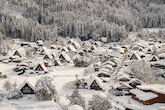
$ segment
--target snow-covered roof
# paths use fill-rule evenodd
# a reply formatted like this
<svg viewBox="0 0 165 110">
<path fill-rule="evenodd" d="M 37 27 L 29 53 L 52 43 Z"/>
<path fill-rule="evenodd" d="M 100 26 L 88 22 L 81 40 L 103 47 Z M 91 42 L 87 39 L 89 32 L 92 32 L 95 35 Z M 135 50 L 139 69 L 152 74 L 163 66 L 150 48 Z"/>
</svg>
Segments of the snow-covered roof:
<svg viewBox="0 0 165 110">
<path fill-rule="evenodd" d="M 121 84 L 117 87 L 120 88 L 127 88 L 132 89 L 132 87 L 127 83 L 119 83 Z"/>
<path fill-rule="evenodd" d="M 101 79 L 97 77 L 92 78 L 94 79 L 89 79 L 88 82 L 88 86 L 92 86 L 91 85 L 95 80 L 96 82 L 96 83 L 100 86 L 98 87 L 103 88 L 103 84 Z"/>
<path fill-rule="evenodd" d="M 46 54 L 50 54 L 50 52 L 48 48 L 47 47 L 43 47 L 41 52 L 44 52 Z"/>
<path fill-rule="evenodd" d="M 137 60 L 135 59 L 140 60 L 141 60 L 141 57 L 137 54 L 139 53 L 133 52 L 131 53 L 133 54 L 131 54 L 129 59 L 132 60 Z"/>
<path fill-rule="evenodd" d="M 32 42 L 31 42 L 28 44 L 32 47 L 37 47 L 36 43 Z"/>
<path fill-rule="evenodd" d="M 68 50 L 75 52 L 76 50 L 74 46 L 72 45 L 68 45 Z"/>
<path fill-rule="evenodd" d="M 63 65 L 62 64 L 59 58 L 55 58 L 54 61 L 55 62 L 56 61 L 59 65 Z"/>
<path fill-rule="evenodd" d="M 0 60 L 8 60 L 9 58 L 9 56 L 0 56 Z"/>
<path fill-rule="evenodd" d="M 102 65 L 106 65 L 109 64 L 113 66 L 115 66 L 115 63 L 111 61 L 107 61 L 103 63 L 102 64 Z"/>
<path fill-rule="evenodd" d="M 18 48 L 13 54 L 14 56 L 15 52 L 18 52 L 21 57 L 26 57 L 26 56 L 24 48 Z"/>
<path fill-rule="evenodd" d="M 100 66 L 100 62 L 96 62 L 98 63 L 95 63 L 94 62 L 93 67 L 97 67 Z"/>
<path fill-rule="evenodd" d="M 153 51 L 154 50 L 150 47 L 149 47 L 145 49 L 145 53 L 152 53 Z"/>
<path fill-rule="evenodd" d="M 137 83 L 142 84 L 144 82 L 136 78 L 134 78 L 132 79 L 127 83 L 129 84 L 134 82 Z"/>
<path fill-rule="evenodd" d="M 99 39 L 100 41 L 107 42 L 107 37 L 103 37 Z"/>
<path fill-rule="evenodd" d="M 146 48 L 148 43 L 146 41 L 142 40 L 138 41 L 140 42 L 134 42 L 133 45 L 136 45 L 141 47 Z"/>
<path fill-rule="evenodd" d="M 103 72 L 109 72 L 109 69 L 105 68 L 101 68 L 100 71 Z"/>
<path fill-rule="evenodd" d="M 145 90 L 150 90 L 163 94 L 165 94 L 165 85 L 163 84 L 151 84 L 147 85 L 142 85 L 136 86 L 140 89 Z"/>
<path fill-rule="evenodd" d="M 132 88 L 128 83 L 122 82 L 124 83 L 118 83 L 113 85 L 114 90 L 115 89 L 119 88 L 120 89 L 132 89 Z"/>
<path fill-rule="evenodd" d="M 128 76 L 130 75 L 124 74 L 122 75 L 117 77 L 118 80 L 126 79 L 128 80 L 132 79 Z"/>
<path fill-rule="evenodd" d="M 159 61 L 159 58 L 155 55 L 149 55 L 151 56 L 147 56 L 146 59 L 149 63 L 150 62 L 153 60 Z"/>
<path fill-rule="evenodd" d="M 145 92 L 141 90 L 137 89 L 132 89 L 134 90 L 130 90 L 131 93 L 136 95 L 137 98 L 143 101 L 151 100 L 151 99 L 159 97 L 158 96 L 158 95 L 154 93 L 150 92 Z"/>
<path fill-rule="evenodd" d="M 91 45 L 88 50 L 96 50 L 98 48 L 94 45 Z"/>
<path fill-rule="evenodd" d="M 86 45 L 90 45 L 92 44 L 88 41 L 84 41 L 82 44 L 82 46 Z"/>
<path fill-rule="evenodd" d="M 106 68 L 112 70 L 114 68 L 110 65 L 103 65 L 102 68 Z"/>
<path fill-rule="evenodd" d="M 162 106 L 157 109 L 159 110 L 165 110 L 165 106 Z"/>
<path fill-rule="evenodd" d="M 97 41 L 93 44 L 99 47 L 103 46 L 101 45 L 103 44 L 99 41 Z"/>
<path fill-rule="evenodd" d="M 67 48 L 68 47 L 64 47 L 60 50 L 63 51 L 64 51 L 68 53 L 69 52 Z"/>
<path fill-rule="evenodd" d="M 67 53 L 65 52 L 61 52 L 62 53 L 59 55 L 64 55 L 62 56 L 66 59 L 64 60 L 71 61 L 71 59 Z"/>
<path fill-rule="evenodd" d="M 29 78 L 25 79 L 23 83 L 20 84 L 18 89 L 20 90 L 26 85 L 24 84 L 28 84 L 34 91 L 35 89 L 35 85 L 37 80 L 35 79 L 34 81 L 34 78 Z"/>
<path fill-rule="evenodd" d="M 76 49 L 79 49 L 81 47 L 79 43 L 77 41 L 73 41 L 72 44 L 73 45 L 74 45 Z"/>
<path fill-rule="evenodd" d="M 54 44 L 49 47 L 55 49 L 57 48 L 57 45 L 54 45 Z"/>
<path fill-rule="evenodd" d="M 36 70 L 39 65 L 41 66 L 44 71 L 48 71 L 47 67 L 45 66 L 43 62 L 39 62 L 41 63 L 38 63 L 34 70 L 36 71 L 38 70 Z"/>
<path fill-rule="evenodd" d="M 46 58 L 46 55 L 49 59 L 53 59 L 53 58 L 52 54 L 46 54 L 44 58 Z"/>
<path fill-rule="evenodd" d="M 35 42 L 39 45 L 43 45 L 43 41 L 42 40 L 38 40 Z"/>
<path fill-rule="evenodd" d="M 101 87 L 102 89 L 103 85 L 103 84 L 100 78 L 96 77 L 93 79 L 96 81 L 100 88 Z"/>
<path fill-rule="evenodd" d="M 139 50 L 140 46 L 134 45 L 132 48 L 132 50 Z"/>
<path fill-rule="evenodd" d="M 158 54 L 158 58 L 159 57 L 165 58 L 165 53 L 160 53 L 162 54 Z"/>
<path fill-rule="evenodd" d="M 20 44 L 21 43 L 20 39 L 11 39 L 13 40 L 15 44 Z"/>
</svg>

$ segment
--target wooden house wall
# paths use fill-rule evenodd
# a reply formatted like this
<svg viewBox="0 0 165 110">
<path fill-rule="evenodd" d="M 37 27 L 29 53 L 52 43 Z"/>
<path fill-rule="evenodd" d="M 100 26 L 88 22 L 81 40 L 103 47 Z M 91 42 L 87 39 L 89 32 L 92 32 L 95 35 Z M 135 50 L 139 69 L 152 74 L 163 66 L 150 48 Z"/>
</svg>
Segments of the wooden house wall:
<svg viewBox="0 0 165 110">
<path fill-rule="evenodd" d="M 20 91 L 24 94 L 34 94 L 34 90 L 27 84 L 25 84 L 25 85 Z"/>
</svg>

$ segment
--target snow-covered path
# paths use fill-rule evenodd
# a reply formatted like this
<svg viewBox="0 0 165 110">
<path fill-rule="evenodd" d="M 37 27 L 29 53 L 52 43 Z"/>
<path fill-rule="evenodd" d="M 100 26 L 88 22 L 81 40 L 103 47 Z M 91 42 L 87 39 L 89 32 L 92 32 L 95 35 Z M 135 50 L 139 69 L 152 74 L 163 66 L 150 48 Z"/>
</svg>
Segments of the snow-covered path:
<svg viewBox="0 0 165 110">
<path fill-rule="evenodd" d="M 76 80 L 76 79 L 75 75 L 79 75 L 77 76 L 81 77 L 85 68 L 75 67 L 73 65 L 71 66 L 65 66 L 59 67 L 55 67 L 49 68 L 53 70 L 53 72 L 50 72 L 50 75 L 52 75 L 54 79 L 54 81 L 53 81 L 56 86 L 57 92 L 59 92 L 59 94 L 62 90 L 63 85 L 68 82 Z"/>
</svg>

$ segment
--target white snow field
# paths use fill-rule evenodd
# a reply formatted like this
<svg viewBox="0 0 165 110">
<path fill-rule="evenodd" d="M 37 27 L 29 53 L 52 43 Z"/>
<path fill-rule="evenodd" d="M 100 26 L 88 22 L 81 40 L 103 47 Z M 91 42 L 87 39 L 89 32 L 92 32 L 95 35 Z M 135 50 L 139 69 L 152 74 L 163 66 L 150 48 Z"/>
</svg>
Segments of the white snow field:
<svg viewBox="0 0 165 110">
<path fill-rule="evenodd" d="M 24 95 L 24 97 L 17 100 L 11 99 L 13 100 L 9 100 L 5 99 L 0 103 L 0 110 L 62 110 L 60 106 L 61 105 L 66 105 L 69 103 L 68 100 L 65 99 L 66 96 L 70 96 L 73 90 L 62 89 L 63 85 L 68 82 L 76 80 L 75 74 L 76 75 L 78 75 L 78 78 L 81 78 L 84 70 L 86 68 L 82 67 L 75 67 L 72 65 L 68 66 L 63 66 L 55 67 L 55 66 L 47 68 L 52 71 L 48 74 L 45 74 L 53 77 L 53 83 L 56 87 L 57 91 L 60 101 L 59 100 L 60 105 L 59 105 L 52 100 L 48 101 L 41 101 L 36 98 L 35 95 Z M 44 75 L 28 74 L 21 75 L 17 75 L 17 73 L 13 71 L 13 69 L 16 65 L 16 63 L 12 63 L 6 64 L 0 62 L 0 72 L 1 72 L 9 77 L 6 79 L 0 79 L 0 90 L 4 90 L 3 85 L 6 80 L 9 80 L 12 84 L 15 82 L 18 84 L 17 89 L 22 82 L 27 78 L 33 81 L 38 79 L 39 77 L 44 76 Z M 97 94 L 104 95 L 102 91 L 90 90 L 81 89 L 80 91 L 79 89 L 80 94 L 84 97 L 86 101 L 91 100 L 91 98 L 93 94 Z"/>
</svg>

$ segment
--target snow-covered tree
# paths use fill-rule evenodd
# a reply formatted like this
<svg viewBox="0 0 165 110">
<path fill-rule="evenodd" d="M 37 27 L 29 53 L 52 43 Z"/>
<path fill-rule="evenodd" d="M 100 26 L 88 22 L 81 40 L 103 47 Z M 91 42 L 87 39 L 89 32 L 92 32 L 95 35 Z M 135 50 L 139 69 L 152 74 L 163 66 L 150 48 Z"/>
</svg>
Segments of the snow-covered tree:
<svg viewBox="0 0 165 110">
<path fill-rule="evenodd" d="M 73 61 L 75 65 L 75 66 L 80 67 L 88 67 L 86 66 L 90 65 L 90 59 L 88 57 L 84 56 L 80 56 L 80 57 L 74 59 Z"/>
<path fill-rule="evenodd" d="M 82 97 L 77 89 L 75 89 L 72 94 L 73 95 L 69 96 L 69 99 L 71 103 L 71 105 L 76 105 L 74 104 L 79 105 L 82 106 L 85 110 L 86 104 L 85 103 L 85 99 Z"/>
<path fill-rule="evenodd" d="M 29 58 L 33 58 L 34 56 L 34 50 L 32 48 L 28 47 L 26 47 L 25 50 L 25 55 Z"/>
<path fill-rule="evenodd" d="M 15 90 L 17 86 L 17 83 L 15 81 L 13 85 L 12 85 Z"/>
<path fill-rule="evenodd" d="M 110 102 L 108 98 L 99 96 L 100 95 L 93 95 L 92 100 L 88 102 L 89 107 L 88 110 L 107 110 L 111 108 L 112 108 L 111 102 Z"/>
<path fill-rule="evenodd" d="M 135 61 L 128 66 L 128 67 L 131 71 L 134 76 L 145 82 L 149 84 L 158 83 L 163 83 L 161 79 L 160 81 L 158 75 L 159 74 L 159 70 L 150 66 L 150 64 L 149 64 L 143 60 L 139 61 Z"/>
<path fill-rule="evenodd" d="M 93 72 L 94 72 L 92 67 L 90 65 L 89 67 L 85 68 L 83 74 L 85 76 L 87 76 Z"/>
<path fill-rule="evenodd" d="M 50 100 L 56 97 L 54 96 L 57 94 L 56 89 L 54 85 L 52 83 L 53 78 L 46 76 L 44 77 L 42 77 L 39 79 L 38 80 L 36 83 L 35 87 L 36 97 L 40 100 Z"/>
<path fill-rule="evenodd" d="M 6 81 L 5 82 L 3 86 L 3 88 L 4 88 L 8 91 L 12 90 L 12 85 L 10 81 L 8 80 Z"/>
<path fill-rule="evenodd" d="M 17 89 L 13 89 L 15 90 L 9 92 L 8 94 L 7 92 L 7 98 L 8 100 L 13 99 L 18 99 L 23 97 L 23 95 L 21 91 Z"/>
</svg>

